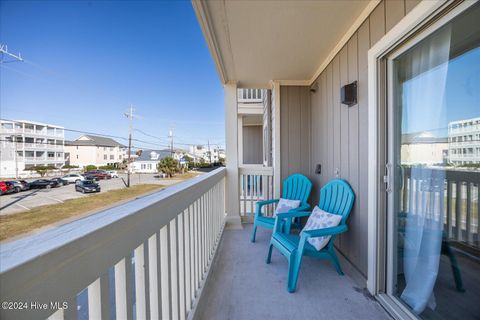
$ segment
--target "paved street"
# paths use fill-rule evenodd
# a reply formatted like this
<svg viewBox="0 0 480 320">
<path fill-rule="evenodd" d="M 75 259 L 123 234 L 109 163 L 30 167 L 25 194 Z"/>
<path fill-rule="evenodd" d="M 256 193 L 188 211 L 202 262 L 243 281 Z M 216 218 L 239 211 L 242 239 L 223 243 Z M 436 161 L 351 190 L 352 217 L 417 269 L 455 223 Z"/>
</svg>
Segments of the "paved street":
<svg viewBox="0 0 480 320">
<path fill-rule="evenodd" d="M 60 203 L 68 199 L 90 196 L 92 194 L 84 194 L 75 191 L 75 184 L 72 184 L 64 186 L 47 190 L 48 189 L 35 189 L 13 194 L 4 195 L 0 197 L 0 215 L 2 215 L 25 211 L 38 206 Z M 182 180 L 176 179 L 163 179 L 155 178 L 153 174 L 133 174 L 131 177 L 131 185 L 140 184 L 161 184 L 167 186 L 180 182 Z M 121 174 L 119 178 L 98 181 L 101 187 L 101 192 L 117 189 L 124 188 L 127 180 L 126 175 Z M 30 182 L 36 179 L 28 179 Z"/>
</svg>

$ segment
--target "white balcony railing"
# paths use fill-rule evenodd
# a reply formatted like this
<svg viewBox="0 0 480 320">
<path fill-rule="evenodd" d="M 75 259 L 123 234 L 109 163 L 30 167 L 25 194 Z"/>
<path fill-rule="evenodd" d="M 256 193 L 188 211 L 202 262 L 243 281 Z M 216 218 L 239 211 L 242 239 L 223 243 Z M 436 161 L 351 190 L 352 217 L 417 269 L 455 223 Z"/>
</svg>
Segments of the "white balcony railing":
<svg viewBox="0 0 480 320">
<path fill-rule="evenodd" d="M 186 319 L 195 307 L 223 230 L 225 215 L 224 197 L 225 191 L 225 169 L 221 168 L 212 172 L 157 192 L 47 231 L 5 244 L 0 247 L 0 295 L 3 301 L 28 302 L 28 309 L 16 310 L 5 308 L 0 309 L 0 319 L 29 319 L 36 318 L 75 319 L 77 315 L 77 295 L 87 287 L 88 303 L 81 308 L 88 308 L 89 319 L 110 319 L 112 309 L 118 319 L 131 319 L 135 313 L 135 319 Z M 67 302 L 68 308 L 62 308 L 62 302 Z M 109 288 L 115 288 L 113 297 Z"/>
<path fill-rule="evenodd" d="M 240 214 L 243 221 L 250 221 L 254 218 L 256 203 L 261 200 L 268 200 L 273 198 L 273 167 L 265 167 L 262 165 L 244 165 L 239 168 L 240 194 Z M 265 215 L 271 215 L 273 211 L 273 205 L 264 207 Z"/>
</svg>

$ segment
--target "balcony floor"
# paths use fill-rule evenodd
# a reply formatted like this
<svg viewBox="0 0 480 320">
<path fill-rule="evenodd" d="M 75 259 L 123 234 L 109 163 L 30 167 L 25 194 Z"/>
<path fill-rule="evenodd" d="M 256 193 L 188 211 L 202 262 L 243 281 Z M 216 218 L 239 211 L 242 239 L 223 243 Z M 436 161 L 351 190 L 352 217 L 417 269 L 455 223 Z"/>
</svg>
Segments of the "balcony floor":
<svg viewBox="0 0 480 320">
<path fill-rule="evenodd" d="M 331 265 L 327 262 L 304 257 L 298 281 L 297 291 L 291 294 L 286 291 L 287 271 L 287 261 L 279 252 L 274 249 L 271 265 L 266 265 L 265 260 L 270 232 L 260 227 L 257 231 L 257 243 L 250 243 L 250 236 L 253 225 L 244 225 L 244 230 L 226 230 L 218 249 L 217 256 L 212 267 L 209 280 L 205 286 L 201 303 L 198 307 L 197 314 L 197 319 L 351 319 L 392 319 L 373 298 L 364 294 L 362 289 L 358 289 L 352 279 L 347 276 L 339 276 Z"/>
</svg>

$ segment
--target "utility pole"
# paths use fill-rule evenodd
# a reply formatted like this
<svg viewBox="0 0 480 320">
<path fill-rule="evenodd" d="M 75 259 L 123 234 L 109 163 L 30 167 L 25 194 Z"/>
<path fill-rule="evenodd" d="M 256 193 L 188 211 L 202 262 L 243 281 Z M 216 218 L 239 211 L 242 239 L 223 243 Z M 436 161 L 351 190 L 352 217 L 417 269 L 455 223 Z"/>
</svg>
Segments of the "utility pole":
<svg viewBox="0 0 480 320">
<path fill-rule="evenodd" d="M 133 122 L 134 114 L 133 116 L 134 110 L 133 105 L 130 105 L 130 107 L 128 113 L 124 113 L 124 114 L 129 120 L 129 131 L 128 150 L 127 170 L 127 186 L 129 189 L 130 185 L 130 173 L 131 153 L 131 145 L 133 126 Z"/>
<path fill-rule="evenodd" d="M 173 138 L 173 129 L 170 129 L 169 132 L 169 136 L 168 136 L 170 139 L 170 143 L 171 155 L 172 159 L 174 155 Z"/>
<path fill-rule="evenodd" d="M 212 164 L 212 154 L 210 148 L 209 140 L 207 140 L 208 148 L 209 159 L 209 163 Z"/>
<path fill-rule="evenodd" d="M 24 61 L 20 53 L 16 55 L 8 51 L 8 48 L 6 44 L 0 44 L 0 64 L 6 63 L 17 62 L 22 62 Z M 18 179 L 18 162 L 17 141 L 17 137 L 15 134 L 15 123 L 14 122 L 13 126 L 14 132 L 14 136 L 13 134 L 12 138 L 14 145 L 15 170 L 15 178 Z M 10 60 L 5 60 L 5 56 L 9 57 L 12 59 Z M 23 156 L 24 155 L 24 151 L 22 151 Z"/>
<path fill-rule="evenodd" d="M 17 55 L 9 52 L 8 49 L 7 45 L 3 44 L 0 44 L 0 55 L 1 53 L 0 63 L 7 63 L 19 61 L 24 61 L 19 52 Z M 4 60 L 4 56 L 7 56 L 13 59 L 14 60 L 7 60 L 9 61 Z"/>
</svg>

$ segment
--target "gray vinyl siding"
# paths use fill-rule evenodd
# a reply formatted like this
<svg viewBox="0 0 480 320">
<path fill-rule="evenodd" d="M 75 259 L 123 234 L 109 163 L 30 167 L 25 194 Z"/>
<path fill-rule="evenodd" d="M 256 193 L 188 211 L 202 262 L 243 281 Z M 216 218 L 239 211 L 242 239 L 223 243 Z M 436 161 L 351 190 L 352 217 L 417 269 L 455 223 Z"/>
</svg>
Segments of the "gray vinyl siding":
<svg viewBox="0 0 480 320">
<path fill-rule="evenodd" d="M 356 195 L 356 199 L 353 210 L 349 218 L 349 232 L 337 238 L 336 247 L 366 279 L 367 273 L 367 242 L 368 230 L 367 203 L 368 115 L 367 58 L 368 50 L 420 1 L 412 0 L 401 1 L 389 0 L 380 3 L 315 81 L 318 87 L 315 93 L 310 93 L 308 87 L 285 87 L 281 87 L 281 155 L 282 179 L 294 171 L 303 173 L 310 177 L 314 185 L 312 192 L 311 203 L 316 205 L 320 188 L 330 180 L 337 176 L 349 181 Z M 350 107 L 340 104 L 340 87 L 354 81 L 358 81 L 358 104 Z M 310 160 L 303 159 L 301 155 L 306 153 L 303 139 L 306 129 L 311 131 Z M 308 107 L 304 107 L 304 113 L 310 112 L 310 118 L 301 117 L 302 106 L 300 102 L 300 92 L 307 94 L 310 98 Z M 323 172 L 319 175 L 315 175 L 315 166 L 321 164 Z M 311 119 L 305 122 L 299 123 L 300 119 Z"/>
<path fill-rule="evenodd" d="M 310 129 L 311 108 L 309 87 L 300 86 L 282 86 L 280 90 L 280 101 L 281 105 L 280 109 L 281 147 L 280 145 L 281 157 L 281 177 L 282 181 L 291 174 L 298 173 L 303 173 L 309 176 L 311 156 L 310 155 L 311 150 L 310 145 L 311 134 Z"/>
<path fill-rule="evenodd" d="M 263 134 L 262 125 L 256 126 L 243 126 L 243 164 L 263 164 Z"/>
</svg>

